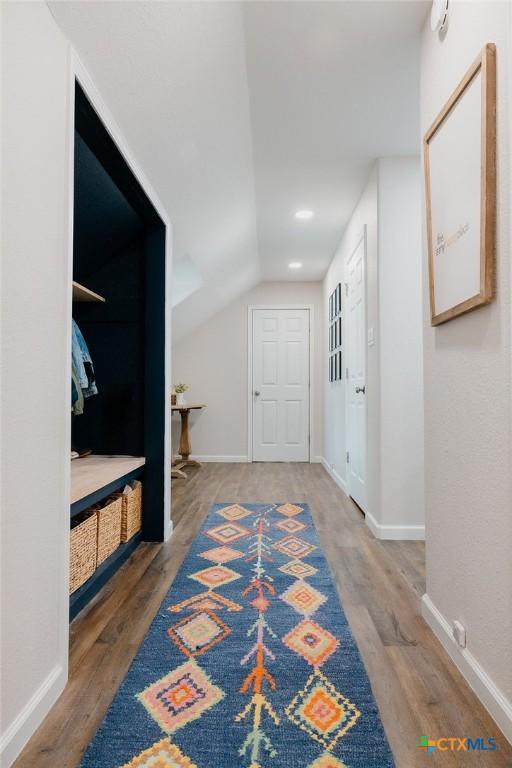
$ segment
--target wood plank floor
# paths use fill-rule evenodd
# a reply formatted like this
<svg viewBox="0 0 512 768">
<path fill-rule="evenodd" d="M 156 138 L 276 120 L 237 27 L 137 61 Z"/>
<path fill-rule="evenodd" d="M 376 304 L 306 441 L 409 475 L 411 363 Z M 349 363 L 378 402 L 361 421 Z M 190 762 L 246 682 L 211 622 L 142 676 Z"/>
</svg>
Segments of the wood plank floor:
<svg viewBox="0 0 512 768">
<path fill-rule="evenodd" d="M 424 548 L 421 542 L 378 542 L 370 533 L 358 508 L 339 490 L 320 465 L 294 464 L 209 464 L 199 469 L 187 469 L 189 479 L 173 481 L 172 513 L 175 529 L 171 542 L 164 545 L 142 544 L 121 570 L 71 626 L 69 683 L 64 693 L 16 762 L 15 768 L 75 768 L 104 715 L 212 502 L 262 502 L 293 501 L 309 503 L 341 600 L 363 658 L 398 768 L 412 768 L 477 765 L 483 768 L 511 768 L 512 750 L 420 616 L 419 599 L 425 588 Z M 434 739 L 443 736 L 497 737 L 497 752 L 420 753 L 415 747 L 422 734 Z"/>
</svg>

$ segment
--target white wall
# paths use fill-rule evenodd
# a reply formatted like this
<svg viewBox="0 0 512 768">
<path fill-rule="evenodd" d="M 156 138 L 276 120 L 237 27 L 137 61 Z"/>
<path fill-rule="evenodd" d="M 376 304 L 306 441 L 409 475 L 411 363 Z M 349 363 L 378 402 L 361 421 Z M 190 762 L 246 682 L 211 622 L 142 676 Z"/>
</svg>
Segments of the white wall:
<svg viewBox="0 0 512 768">
<path fill-rule="evenodd" d="M 69 317 L 71 309 L 68 236 L 69 48 L 44 3 L 2 3 L 2 117 L 3 123 L 2 230 L 2 442 L 1 663 L 1 764 L 7 768 L 64 686 L 67 677 L 69 493 L 69 455 L 70 381 L 63 373 L 70 365 Z"/>
<path fill-rule="evenodd" d="M 325 302 L 338 282 L 344 283 L 345 265 L 366 225 L 367 263 L 366 316 L 368 329 L 373 329 L 374 343 L 367 345 L 367 496 L 366 521 L 379 538 L 422 538 L 424 533 L 422 329 L 421 248 L 421 181 L 419 157 L 381 159 L 377 161 L 329 269 L 324 284 Z M 331 383 L 325 377 L 324 460 L 325 466 L 342 488 L 346 489 L 345 380 Z M 324 350 L 328 356 L 325 329 Z M 324 328 L 329 326 L 325 317 Z"/>
<path fill-rule="evenodd" d="M 424 536 L 424 475 L 422 301 L 421 209 L 422 191 L 421 167 L 419 157 L 379 159 L 379 208 L 378 217 L 379 241 L 380 396 L 380 524 L 385 527 L 389 536 L 393 537 L 393 526 L 408 530 L 408 537 Z"/>
<path fill-rule="evenodd" d="M 441 39 L 424 26 L 421 77 L 421 125 L 424 133 L 485 43 L 494 42 L 497 48 L 497 293 L 495 302 L 436 328 L 430 327 L 427 282 L 424 291 L 424 337 L 427 594 L 423 612 L 475 689 L 512 741 L 512 502 L 511 473 L 510 226 L 510 150 L 511 4 L 496 2 L 456 2 L 451 4 L 448 33 Z M 461 652 L 448 635 L 454 619 L 459 620 L 467 629 L 467 651 Z M 425 275 L 427 250 L 424 237 Z"/>
<path fill-rule="evenodd" d="M 314 304 L 314 347 L 315 351 L 313 387 L 314 396 L 312 446 L 313 459 L 321 454 L 323 441 L 322 382 L 323 362 L 323 304 L 321 283 L 293 282 L 262 283 L 239 298 L 173 346 L 173 383 L 182 381 L 191 385 L 186 397 L 190 401 L 207 403 L 207 409 L 198 414 L 191 414 L 191 437 L 193 454 L 200 457 L 228 461 L 246 461 L 248 452 L 247 421 L 247 307 L 251 304 Z M 179 436 L 179 419 L 176 414 L 173 419 L 173 442 L 175 449 Z"/>
</svg>

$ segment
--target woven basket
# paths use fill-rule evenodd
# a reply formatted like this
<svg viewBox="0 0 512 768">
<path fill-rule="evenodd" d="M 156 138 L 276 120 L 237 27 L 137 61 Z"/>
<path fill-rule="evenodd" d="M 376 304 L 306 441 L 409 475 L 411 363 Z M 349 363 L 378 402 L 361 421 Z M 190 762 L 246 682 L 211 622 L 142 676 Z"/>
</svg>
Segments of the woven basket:
<svg viewBox="0 0 512 768">
<path fill-rule="evenodd" d="M 130 490 L 122 493 L 122 512 L 121 535 L 121 542 L 125 543 L 136 533 L 142 528 L 142 482 L 135 480 L 129 483 Z"/>
<path fill-rule="evenodd" d="M 97 509 L 98 522 L 97 537 L 97 563 L 98 565 L 108 558 L 118 547 L 121 541 L 121 527 L 122 505 L 122 499 L 116 495 L 108 498 L 102 507 Z"/>
<path fill-rule="evenodd" d="M 95 571 L 97 563 L 97 514 L 88 510 L 73 518 L 70 533 L 70 577 L 69 590 L 70 594 L 77 590 Z"/>
</svg>

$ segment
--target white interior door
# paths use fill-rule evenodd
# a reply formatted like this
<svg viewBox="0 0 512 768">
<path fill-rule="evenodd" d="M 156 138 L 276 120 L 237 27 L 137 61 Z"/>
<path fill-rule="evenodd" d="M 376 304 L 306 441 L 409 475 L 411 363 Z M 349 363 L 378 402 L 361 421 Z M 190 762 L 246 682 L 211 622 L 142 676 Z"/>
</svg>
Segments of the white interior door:
<svg viewBox="0 0 512 768">
<path fill-rule="evenodd" d="M 347 345 L 346 354 L 347 376 L 346 384 L 347 394 L 347 469 L 348 493 L 362 509 L 366 510 L 367 496 L 367 428 L 366 385 L 366 314 L 365 301 L 366 295 L 365 254 L 366 240 L 363 234 L 346 266 L 346 290 Z"/>
<path fill-rule="evenodd" d="M 253 309 L 252 314 L 252 407 L 253 461 L 268 462 L 309 461 L 309 309 Z"/>
</svg>

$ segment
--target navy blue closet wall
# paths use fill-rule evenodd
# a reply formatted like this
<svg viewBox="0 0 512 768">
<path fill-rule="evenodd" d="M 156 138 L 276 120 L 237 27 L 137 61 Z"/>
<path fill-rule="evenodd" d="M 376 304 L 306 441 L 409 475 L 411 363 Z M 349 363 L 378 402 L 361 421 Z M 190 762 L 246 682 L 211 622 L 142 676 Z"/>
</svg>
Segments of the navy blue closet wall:
<svg viewBox="0 0 512 768">
<path fill-rule="evenodd" d="M 72 439 L 75 446 L 91 448 L 95 454 L 118 454 L 145 456 L 143 539 L 159 540 L 163 539 L 165 406 L 165 228 L 157 213 L 77 83 L 75 115 L 74 248 L 74 279 L 105 298 L 105 303 L 73 303 L 73 314 L 88 344 L 94 364 L 99 394 L 85 400 L 84 414 L 73 418 Z"/>
</svg>

